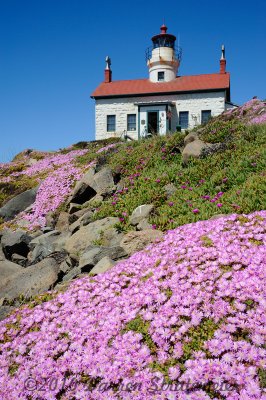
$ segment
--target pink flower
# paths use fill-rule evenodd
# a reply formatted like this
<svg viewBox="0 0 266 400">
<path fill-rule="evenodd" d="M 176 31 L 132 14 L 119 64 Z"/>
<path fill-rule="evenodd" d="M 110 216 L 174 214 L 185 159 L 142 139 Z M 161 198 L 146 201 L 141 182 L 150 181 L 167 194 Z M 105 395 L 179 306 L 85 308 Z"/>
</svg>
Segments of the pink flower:
<svg viewBox="0 0 266 400">
<path fill-rule="evenodd" d="M 217 207 L 219 208 L 222 207 L 222 203 L 217 203 Z"/>
<path fill-rule="evenodd" d="M 197 209 L 193 209 L 192 212 L 195 214 L 199 213 L 199 209 L 195 208 Z"/>
</svg>

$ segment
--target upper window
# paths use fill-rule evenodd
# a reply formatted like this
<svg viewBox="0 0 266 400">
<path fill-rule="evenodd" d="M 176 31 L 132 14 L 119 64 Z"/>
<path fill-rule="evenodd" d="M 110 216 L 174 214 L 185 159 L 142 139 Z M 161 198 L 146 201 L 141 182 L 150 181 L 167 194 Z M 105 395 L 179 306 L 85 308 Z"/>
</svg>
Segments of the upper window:
<svg viewBox="0 0 266 400">
<path fill-rule="evenodd" d="M 201 113 L 201 124 L 204 124 L 208 122 L 211 117 L 211 110 L 202 110 Z"/>
<path fill-rule="evenodd" d="M 158 74 L 158 81 L 164 81 L 164 71 L 159 71 Z"/>
<path fill-rule="evenodd" d="M 135 131 L 136 129 L 136 114 L 128 114 L 127 117 L 127 131 Z"/>
<path fill-rule="evenodd" d="M 116 116 L 114 115 L 107 115 L 107 132 L 114 132 L 116 129 Z"/>
<path fill-rule="evenodd" d="M 179 112 L 179 124 L 181 127 L 181 129 L 186 129 L 188 128 L 189 112 L 187 111 L 181 111 L 183 112 Z"/>
</svg>

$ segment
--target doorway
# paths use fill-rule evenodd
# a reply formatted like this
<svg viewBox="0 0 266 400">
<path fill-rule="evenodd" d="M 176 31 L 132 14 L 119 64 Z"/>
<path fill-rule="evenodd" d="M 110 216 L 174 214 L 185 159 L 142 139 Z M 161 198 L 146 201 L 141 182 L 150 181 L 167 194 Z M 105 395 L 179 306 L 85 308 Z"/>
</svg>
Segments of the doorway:
<svg viewBox="0 0 266 400">
<path fill-rule="evenodd" d="M 148 112 L 148 133 L 155 134 L 157 134 L 159 129 L 158 128 L 158 111 L 152 111 Z"/>
</svg>

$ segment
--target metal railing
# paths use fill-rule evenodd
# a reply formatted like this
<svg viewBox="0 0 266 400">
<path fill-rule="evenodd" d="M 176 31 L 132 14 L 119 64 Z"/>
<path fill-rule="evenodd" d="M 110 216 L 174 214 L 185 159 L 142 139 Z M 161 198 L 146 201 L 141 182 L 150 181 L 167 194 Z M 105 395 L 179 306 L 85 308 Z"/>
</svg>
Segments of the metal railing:
<svg viewBox="0 0 266 400">
<path fill-rule="evenodd" d="M 173 49 L 173 61 L 176 60 L 177 60 L 180 62 L 181 62 L 182 56 L 182 48 L 178 46 L 174 46 L 176 47 L 169 47 Z M 156 49 L 159 49 L 159 57 L 160 55 L 160 48 L 162 47 L 155 47 L 151 46 L 147 48 L 145 52 L 145 58 L 147 63 L 151 58 L 152 56 L 152 51 Z"/>
</svg>

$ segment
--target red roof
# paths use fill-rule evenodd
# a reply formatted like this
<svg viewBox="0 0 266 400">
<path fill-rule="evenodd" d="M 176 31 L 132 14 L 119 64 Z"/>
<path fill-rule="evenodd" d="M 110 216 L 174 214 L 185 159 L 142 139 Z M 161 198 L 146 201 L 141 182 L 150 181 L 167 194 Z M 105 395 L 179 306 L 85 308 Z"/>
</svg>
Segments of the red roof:
<svg viewBox="0 0 266 400">
<path fill-rule="evenodd" d="M 152 82 L 148 79 L 125 80 L 113 81 L 108 83 L 102 82 L 95 90 L 90 97 L 107 97 L 131 95 L 142 95 L 155 94 L 170 93 L 183 92 L 204 91 L 226 89 L 230 89 L 230 74 L 228 73 L 222 74 L 217 73 L 213 74 L 208 74 L 189 76 L 181 76 L 170 82 Z"/>
</svg>

